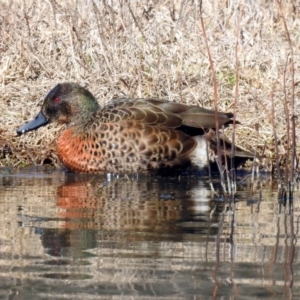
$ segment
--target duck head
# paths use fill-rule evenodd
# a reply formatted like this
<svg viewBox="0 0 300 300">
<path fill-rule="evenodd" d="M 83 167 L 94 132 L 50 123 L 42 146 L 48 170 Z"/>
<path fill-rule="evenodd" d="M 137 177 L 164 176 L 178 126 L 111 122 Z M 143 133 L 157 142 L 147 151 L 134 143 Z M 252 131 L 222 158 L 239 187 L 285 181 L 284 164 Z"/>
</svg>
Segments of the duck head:
<svg viewBox="0 0 300 300">
<path fill-rule="evenodd" d="M 35 130 L 51 122 L 57 122 L 63 124 L 69 124 L 74 125 L 78 123 L 79 125 L 82 120 L 87 120 L 89 115 L 99 109 L 99 104 L 92 94 L 86 89 L 75 83 L 63 83 L 55 86 L 45 97 L 41 110 L 33 120 L 17 129 L 17 134 L 21 135 L 29 131 Z"/>
</svg>

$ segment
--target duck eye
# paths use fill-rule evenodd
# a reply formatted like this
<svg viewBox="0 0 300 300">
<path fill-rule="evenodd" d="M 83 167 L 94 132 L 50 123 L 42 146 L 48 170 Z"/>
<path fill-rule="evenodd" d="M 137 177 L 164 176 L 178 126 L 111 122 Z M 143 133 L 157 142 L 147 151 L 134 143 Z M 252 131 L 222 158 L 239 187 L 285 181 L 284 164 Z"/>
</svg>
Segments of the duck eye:
<svg viewBox="0 0 300 300">
<path fill-rule="evenodd" d="M 53 100 L 54 103 L 58 103 L 62 100 L 58 97 L 55 97 Z"/>
</svg>

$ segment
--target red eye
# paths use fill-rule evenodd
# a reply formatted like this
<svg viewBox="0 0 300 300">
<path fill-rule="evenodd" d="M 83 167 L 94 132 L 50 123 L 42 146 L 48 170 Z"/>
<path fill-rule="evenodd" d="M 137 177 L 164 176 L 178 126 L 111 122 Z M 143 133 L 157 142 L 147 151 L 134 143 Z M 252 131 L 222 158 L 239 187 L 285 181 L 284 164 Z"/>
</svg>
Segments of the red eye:
<svg viewBox="0 0 300 300">
<path fill-rule="evenodd" d="M 53 99 L 54 104 L 55 103 L 58 103 L 62 100 L 58 97 L 57 97 Z"/>
</svg>

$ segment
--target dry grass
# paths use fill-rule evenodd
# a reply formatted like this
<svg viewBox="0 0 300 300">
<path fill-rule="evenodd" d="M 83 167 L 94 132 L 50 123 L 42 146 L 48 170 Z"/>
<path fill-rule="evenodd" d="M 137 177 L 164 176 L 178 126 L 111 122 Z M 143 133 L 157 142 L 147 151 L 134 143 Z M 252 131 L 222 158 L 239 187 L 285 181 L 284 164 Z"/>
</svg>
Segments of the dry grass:
<svg viewBox="0 0 300 300">
<path fill-rule="evenodd" d="M 1 112 L 0 137 L 0 165 L 21 166 L 32 163 L 39 164 L 46 160 L 56 161 L 54 141 L 60 129 L 50 126 L 20 137 L 16 137 L 16 128 L 35 116 L 47 91 L 60 82 L 75 81 L 89 88 L 102 103 L 116 96 L 157 97 L 213 108 L 213 91 L 212 76 L 200 20 L 200 11 L 198 1 L 171 1 L 167 0 L 145 1 L 128 1 L 56 0 L 42 1 L 2 0 L 0 6 L 0 90 L 1 94 L 0 107 Z M 280 150 L 284 155 L 287 141 L 284 104 L 290 102 L 293 84 L 295 88 L 295 116 L 300 112 L 299 92 L 299 78 L 300 1 L 285 0 L 282 5 L 294 52 L 293 58 L 283 22 L 276 1 L 251 0 L 245 1 L 211 1 L 203 2 L 203 17 L 218 84 L 218 106 L 220 111 L 232 111 L 235 97 L 236 69 L 235 63 L 236 49 L 239 62 L 239 82 L 237 109 L 237 119 L 243 123 L 237 127 L 236 142 L 248 150 L 258 149 L 269 157 L 274 157 L 274 144 L 272 122 L 272 93 L 275 107 L 275 126 Z M 294 80 L 291 75 L 291 63 L 296 70 Z M 259 133 L 255 130 L 259 123 Z M 237 35 L 239 44 L 236 48 Z"/>
</svg>

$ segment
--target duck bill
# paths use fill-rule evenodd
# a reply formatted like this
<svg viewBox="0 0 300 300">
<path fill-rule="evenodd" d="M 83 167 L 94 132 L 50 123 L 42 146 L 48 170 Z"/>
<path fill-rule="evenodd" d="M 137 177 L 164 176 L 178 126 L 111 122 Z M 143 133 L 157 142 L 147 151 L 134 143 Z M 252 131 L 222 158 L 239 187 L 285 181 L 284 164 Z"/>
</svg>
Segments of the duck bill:
<svg viewBox="0 0 300 300">
<path fill-rule="evenodd" d="M 26 124 L 25 124 L 18 129 L 17 132 L 18 135 L 21 135 L 29 131 L 35 130 L 42 126 L 43 126 L 49 123 L 49 118 L 48 120 L 42 112 L 40 112 L 35 118 L 35 119 Z"/>
</svg>

